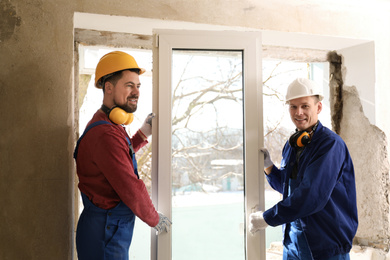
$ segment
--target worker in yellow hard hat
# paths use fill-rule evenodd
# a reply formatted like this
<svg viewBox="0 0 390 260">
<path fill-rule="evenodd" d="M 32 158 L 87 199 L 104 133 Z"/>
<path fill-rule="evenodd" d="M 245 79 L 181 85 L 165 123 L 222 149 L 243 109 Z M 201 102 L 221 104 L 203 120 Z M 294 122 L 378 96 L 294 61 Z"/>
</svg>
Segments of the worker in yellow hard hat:
<svg viewBox="0 0 390 260">
<path fill-rule="evenodd" d="M 95 86 L 102 89 L 104 94 L 102 107 L 96 112 L 88 124 L 85 131 L 78 141 L 74 152 L 79 180 L 78 186 L 82 196 L 84 207 L 77 226 L 76 243 L 78 259 L 108 260 L 113 259 L 127 260 L 129 256 L 129 248 L 131 243 L 136 215 L 150 226 L 155 228 L 158 235 L 162 232 L 169 232 L 171 221 L 161 213 L 157 212 L 153 205 L 144 183 L 138 176 L 137 162 L 135 158 L 135 152 L 148 143 L 147 138 L 151 135 L 153 114 L 148 115 L 140 129 L 130 138 L 122 125 L 131 123 L 133 118 L 132 113 L 136 111 L 141 87 L 139 75 L 146 71 L 140 68 L 132 56 L 124 52 L 114 51 L 103 56 L 96 67 L 95 80 Z"/>
<path fill-rule="evenodd" d="M 291 119 L 296 127 L 296 131 L 284 145 L 282 156 L 281 167 L 277 168 L 272 161 L 267 149 L 262 147 L 261 151 L 264 155 L 264 169 L 265 175 L 271 187 L 283 194 L 283 200 L 264 212 L 260 211 L 251 214 L 249 220 L 250 225 L 249 229 L 253 233 L 271 226 L 285 225 L 283 246 L 284 245 L 283 260 L 303 260 L 316 259 L 327 260 L 350 260 L 349 253 L 352 247 L 352 242 L 357 230 L 358 224 L 355 179 L 353 163 L 347 147 L 341 137 L 321 124 L 317 117 L 322 110 L 322 91 L 314 81 L 304 78 L 298 78 L 289 85 L 286 96 L 286 101 L 288 105 Z"/>
</svg>

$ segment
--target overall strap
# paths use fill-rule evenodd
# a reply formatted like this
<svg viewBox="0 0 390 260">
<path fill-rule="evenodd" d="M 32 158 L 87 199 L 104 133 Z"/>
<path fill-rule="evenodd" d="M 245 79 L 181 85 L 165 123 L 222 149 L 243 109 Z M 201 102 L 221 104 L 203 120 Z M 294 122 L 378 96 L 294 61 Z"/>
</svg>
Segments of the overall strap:
<svg viewBox="0 0 390 260">
<path fill-rule="evenodd" d="M 108 122 L 103 120 L 99 120 L 101 121 L 97 121 L 91 124 L 87 127 L 82 135 L 78 140 L 74 151 L 73 158 L 75 159 L 77 158 L 78 150 L 78 149 L 80 142 L 87 132 L 92 128 L 99 125 L 106 124 L 112 124 Z"/>
<path fill-rule="evenodd" d="M 129 138 L 127 137 L 126 136 L 127 143 L 128 141 L 129 148 L 129 152 L 132 159 L 134 168 L 134 172 L 138 178 L 139 180 L 138 168 L 137 161 L 135 157 L 135 153 L 132 145 Z"/>
</svg>

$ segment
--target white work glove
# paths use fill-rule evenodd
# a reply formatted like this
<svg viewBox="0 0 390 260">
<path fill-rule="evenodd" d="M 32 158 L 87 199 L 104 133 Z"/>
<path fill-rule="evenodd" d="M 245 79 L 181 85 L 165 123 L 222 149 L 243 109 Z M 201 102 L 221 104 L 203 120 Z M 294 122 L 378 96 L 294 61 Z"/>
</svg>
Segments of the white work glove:
<svg viewBox="0 0 390 260">
<path fill-rule="evenodd" d="M 264 147 L 259 150 L 264 154 L 264 167 L 265 169 L 271 167 L 269 166 L 273 166 L 273 163 L 270 156 L 269 152 L 266 147 L 265 149 Z"/>
<path fill-rule="evenodd" d="M 268 227 L 268 225 L 264 219 L 263 217 L 263 213 L 262 211 L 258 211 L 249 215 L 249 231 L 253 234 L 258 231 L 262 230 Z"/>
<path fill-rule="evenodd" d="M 159 212 L 158 211 L 159 217 L 159 223 L 154 227 L 156 230 L 156 234 L 159 235 L 163 232 L 167 232 L 167 234 L 170 230 L 170 227 L 172 224 L 171 220 L 170 220 L 163 214 Z"/>
<path fill-rule="evenodd" d="M 143 135 L 147 138 L 152 134 L 152 120 L 155 116 L 155 114 L 154 113 L 150 113 L 146 118 L 143 124 L 139 130 L 140 130 Z"/>
</svg>

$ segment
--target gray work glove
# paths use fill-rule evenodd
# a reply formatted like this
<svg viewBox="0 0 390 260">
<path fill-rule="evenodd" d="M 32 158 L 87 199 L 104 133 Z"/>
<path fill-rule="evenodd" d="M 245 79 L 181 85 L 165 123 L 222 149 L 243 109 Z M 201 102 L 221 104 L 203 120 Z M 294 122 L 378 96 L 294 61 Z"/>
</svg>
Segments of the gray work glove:
<svg viewBox="0 0 390 260">
<path fill-rule="evenodd" d="M 168 232 L 167 233 L 170 231 L 170 227 L 172 224 L 171 220 L 170 220 L 163 214 L 159 212 L 158 211 L 159 217 L 159 223 L 154 227 L 156 230 L 156 234 L 159 235 L 164 232 Z"/>
<path fill-rule="evenodd" d="M 143 124 L 139 130 L 141 131 L 143 135 L 147 138 L 152 134 L 152 120 L 155 116 L 155 114 L 154 113 L 150 113 L 146 118 Z"/>
<path fill-rule="evenodd" d="M 269 168 L 267 167 L 273 166 L 273 163 L 270 156 L 269 152 L 266 147 L 265 149 L 264 147 L 259 150 L 264 154 L 264 168 Z"/>
<path fill-rule="evenodd" d="M 264 219 L 262 211 L 258 211 L 249 215 L 249 231 L 253 234 L 258 231 L 262 230 L 268 227 L 268 225 Z"/>
</svg>

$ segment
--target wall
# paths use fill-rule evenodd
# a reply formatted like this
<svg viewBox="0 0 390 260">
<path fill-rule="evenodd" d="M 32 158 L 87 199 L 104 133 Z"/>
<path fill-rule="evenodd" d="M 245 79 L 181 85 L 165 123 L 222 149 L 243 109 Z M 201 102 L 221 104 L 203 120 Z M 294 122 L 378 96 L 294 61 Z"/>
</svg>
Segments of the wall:
<svg viewBox="0 0 390 260">
<path fill-rule="evenodd" d="M 363 111 L 365 115 L 369 120 L 371 124 L 375 124 L 376 117 L 375 104 L 375 68 L 375 49 L 374 42 L 367 43 L 343 49 L 338 51 L 343 57 L 343 63 L 345 80 L 344 84 L 350 86 L 359 86 L 358 92 L 363 107 Z"/>
<path fill-rule="evenodd" d="M 1 134 L 0 141 L 0 213 L 1 218 L 0 259 L 68 259 L 71 254 L 71 232 L 72 190 L 70 170 L 71 164 L 71 132 L 73 119 L 72 96 L 73 45 L 72 14 L 70 7 L 63 2 L 49 3 L 41 1 L 15 1 L 1 0 L 0 5 L 1 34 L 0 39 L 0 103 L 1 117 L 0 130 Z"/>
<path fill-rule="evenodd" d="M 71 259 L 73 248 L 72 234 L 73 226 L 73 188 L 74 174 L 72 154 L 74 143 L 73 70 L 73 16 L 74 12 L 83 12 L 112 15 L 130 16 L 244 27 L 259 29 L 367 39 L 375 41 L 375 82 L 375 124 L 389 137 L 390 123 L 388 119 L 387 104 L 390 97 L 390 26 L 389 6 L 379 1 L 367 1 L 377 6 L 359 8 L 359 4 L 341 4 L 337 1 L 316 1 L 315 5 L 302 1 L 264 1 L 246 0 L 242 1 L 172 0 L 129 1 L 81 0 L 0 0 L 0 108 L 1 114 L 0 135 L 0 199 L 1 215 L 0 259 Z M 382 178 L 368 180 L 383 187 Z M 359 155 L 356 160 L 365 160 L 365 155 Z M 388 236 L 387 228 L 383 235 Z"/>
<path fill-rule="evenodd" d="M 355 87 L 348 86 L 344 86 L 343 97 L 344 101 L 343 110 L 343 116 L 340 135 L 348 145 L 352 158 L 362 158 L 358 160 L 354 160 L 354 166 L 356 170 L 357 196 L 359 215 L 359 230 L 356 238 L 360 244 L 384 249 L 388 249 L 389 245 L 389 207 L 388 198 L 390 187 L 388 158 L 386 149 L 387 143 L 387 139 L 383 132 L 377 127 L 370 124 L 367 118 L 363 113 L 362 106 L 360 102 L 359 95 Z"/>
<path fill-rule="evenodd" d="M 372 55 L 367 55 L 367 48 L 359 46 L 340 51 L 341 55 L 335 52 L 328 53 L 328 59 L 330 66 L 331 79 L 329 83 L 330 87 L 332 112 L 332 122 L 333 128 L 344 140 L 348 146 L 354 163 L 357 188 L 357 194 L 359 221 L 359 228 L 354 240 L 361 245 L 369 246 L 389 250 L 389 188 L 390 184 L 389 175 L 389 163 L 387 149 L 388 142 L 385 134 L 376 126 L 371 124 L 367 115 L 372 115 L 363 109 L 362 104 L 374 96 L 366 90 L 370 88 L 363 89 L 359 92 L 355 86 L 349 86 L 348 83 L 355 82 L 369 86 L 374 84 L 371 68 L 373 66 Z M 357 51 L 357 56 L 351 55 Z M 365 76 L 359 79 L 359 74 Z"/>
</svg>

